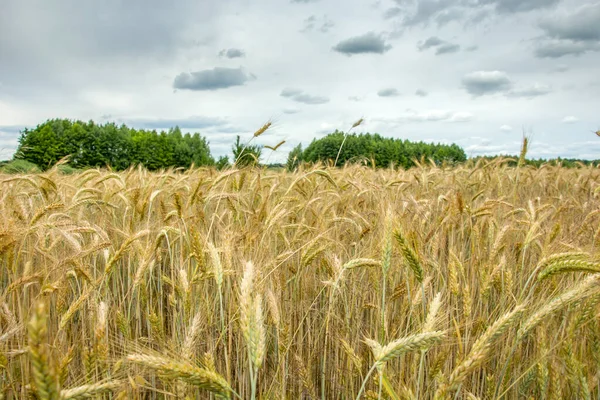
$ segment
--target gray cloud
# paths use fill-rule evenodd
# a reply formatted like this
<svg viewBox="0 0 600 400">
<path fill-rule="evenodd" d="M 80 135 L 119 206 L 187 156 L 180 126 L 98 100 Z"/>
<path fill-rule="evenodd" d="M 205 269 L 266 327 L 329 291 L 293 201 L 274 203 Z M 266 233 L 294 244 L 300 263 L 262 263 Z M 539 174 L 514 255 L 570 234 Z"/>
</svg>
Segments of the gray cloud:
<svg viewBox="0 0 600 400">
<path fill-rule="evenodd" d="M 320 0 L 291 0 L 291 3 L 301 3 L 305 4 L 317 2 Z"/>
<path fill-rule="evenodd" d="M 563 64 L 558 64 L 553 70 L 553 72 L 561 73 L 566 72 L 570 69 L 569 68 L 567 65 Z"/>
<path fill-rule="evenodd" d="M 438 55 L 449 54 L 458 52 L 460 49 L 460 45 L 449 43 L 445 43 L 436 48 L 436 50 L 435 54 Z"/>
<path fill-rule="evenodd" d="M 393 16 L 402 15 L 401 24 L 406 27 L 421 25 L 427 26 L 431 21 L 435 21 L 439 27 L 454 21 L 466 21 L 471 25 L 477 24 L 490 17 L 492 9 L 498 14 L 511 14 L 528 12 L 553 7 L 561 1 L 558 0 L 441 0 L 421 0 L 414 2 L 403 2 L 397 1 L 398 7 L 394 8 Z M 410 4 L 415 4 L 411 8 Z"/>
<path fill-rule="evenodd" d="M 329 102 L 329 98 L 324 96 L 317 96 L 308 94 L 301 90 L 291 88 L 287 88 L 282 90 L 280 94 L 281 97 L 289 98 L 294 101 L 305 104 L 314 105 L 323 104 Z"/>
<path fill-rule="evenodd" d="M 302 94 L 303 91 L 298 89 L 290 88 L 286 88 L 281 91 L 280 96 L 283 97 L 289 98 Z"/>
<path fill-rule="evenodd" d="M 427 39 L 423 42 L 419 42 L 417 46 L 421 51 L 434 47 L 436 47 L 445 43 L 445 41 L 436 36 L 432 36 Z"/>
<path fill-rule="evenodd" d="M 580 7 L 573 12 L 565 15 L 557 15 L 550 17 L 543 18 L 539 23 L 539 27 L 545 32 L 547 36 L 555 39 L 570 40 L 577 42 L 596 42 L 600 41 L 600 2 L 593 4 L 586 4 Z"/>
<path fill-rule="evenodd" d="M 336 24 L 325 15 L 319 18 L 314 15 L 312 15 L 304 20 L 304 26 L 301 32 L 308 32 L 312 31 L 317 30 L 323 33 L 329 32 Z"/>
<path fill-rule="evenodd" d="M 0 53 L 2 57 L 0 64 L 0 74 L 5 81 L 8 90 L 14 88 L 44 91 L 44 87 L 57 83 L 63 86 L 79 87 L 82 82 L 96 79 L 94 67 L 105 65 L 118 65 L 120 69 L 136 62 L 157 64 L 173 58 L 185 47 L 185 43 L 193 38 L 201 43 L 205 38 L 198 32 L 194 35 L 189 34 L 190 23 L 210 29 L 212 25 L 211 16 L 217 7 L 216 3 L 182 0 L 170 5 L 160 0 L 149 0 L 143 3 L 137 2 L 108 1 L 98 4 L 73 0 L 53 0 L 51 8 L 45 0 L 4 0 L 2 4 L 2 15 L 0 19 Z M 84 70 L 85 79 L 81 78 L 77 72 Z M 73 68 L 66 75 L 67 66 Z"/>
<path fill-rule="evenodd" d="M 558 58 L 571 55 L 574 56 L 578 56 L 593 51 L 600 51 L 600 45 L 593 43 L 587 43 L 564 40 L 544 40 L 537 43 L 534 50 L 534 55 L 538 58 Z"/>
<path fill-rule="evenodd" d="M 384 39 L 379 35 L 378 35 L 373 32 L 369 32 L 363 35 L 350 38 L 342 41 L 333 47 L 334 51 L 350 56 L 356 54 L 364 54 L 369 53 L 382 54 L 390 50 L 392 46 L 386 43 Z"/>
<path fill-rule="evenodd" d="M 418 89 L 417 91 L 416 89 L 415 95 L 420 97 L 424 97 L 428 96 L 428 92 L 422 89 Z"/>
<path fill-rule="evenodd" d="M 202 129 L 212 127 L 223 127 L 229 124 L 228 119 L 218 117 L 200 116 L 189 116 L 191 117 L 178 119 L 158 118 L 143 118 L 125 119 L 117 118 L 116 121 L 132 127 L 143 129 L 168 129 L 177 126 L 182 129 Z"/>
<path fill-rule="evenodd" d="M 224 49 L 219 52 L 219 56 L 224 57 L 231 58 L 229 59 L 243 57 L 245 56 L 245 52 L 243 50 L 235 48 L 232 48 L 228 49 Z"/>
<path fill-rule="evenodd" d="M 176 76 L 173 83 L 174 89 L 185 89 L 198 91 L 209 90 L 215 90 L 244 85 L 249 80 L 254 77 L 243 72 L 241 68 L 236 69 L 219 67 L 212 68 L 214 69 L 187 73 L 182 73 Z"/>
<path fill-rule="evenodd" d="M 406 26 L 411 26 L 421 24 L 426 24 L 434 17 L 440 13 L 453 9 L 456 2 L 452 0 L 424 0 L 416 2 L 418 3 L 411 16 L 405 16 L 402 23 Z"/>
<path fill-rule="evenodd" d="M 435 54 L 438 55 L 448 54 L 458 52 L 460 49 L 460 45 L 451 43 L 444 40 L 436 36 L 432 36 L 427 39 L 423 42 L 418 42 L 417 46 L 420 51 L 423 51 L 432 48 L 436 48 Z"/>
<path fill-rule="evenodd" d="M 553 15 L 542 18 L 538 25 L 544 31 L 544 36 L 537 40 L 534 55 L 539 58 L 558 58 L 571 55 L 576 56 L 591 52 L 600 51 L 600 2 L 583 5 L 571 12 Z"/>
<path fill-rule="evenodd" d="M 402 13 L 402 9 L 398 7 L 394 7 L 387 9 L 384 14 L 384 18 L 387 19 L 393 18 L 401 14 Z"/>
<path fill-rule="evenodd" d="M 512 97 L 518 97 L 531 98 L 546 95 L 552 92 L 552 90 L 549 86 L 536 83 L 531 86 L 519 88 L 512 90 L 507 93 L 507 96 Z"/>
<path fill-rule="evenodd" d="M 554 6 L 560 2 L 560 0 L 488 0 L 484 3 L 494 3 L 497 12 L 507 14 L 514 13 L 527 12 L 540 9 L 549 8 Z"/>
<path fill-rule="evenodd" d="M 465 17 L 465 12 L 460 9 L 455 8 L 451 9 L 445 10 L 437 14 L 435 18 L 436 22 L 438 26 L 443 26 L 453 21 L 461 20 Z"/>
<path fill-rule="evenodd" d="M 383 89 L 382 89 L 377 92 L 378 96 L 383 97 L 396 97 L 400 95 L 400 94 L 396 88 L 385 88 Z"/>
<path fill-rule="evenodd" d="M 365 96 L 350 96 L 349 95 L 348 100 L 356 102 L 359 102 L 365 100 Z"/>
<path fill-rule="evenodd" d="M 303 94 L 298 95 L 293 97 L 292 99 L 297 102 L 313 105 L 322 104 L 329 102 L 329 98 L 328 97 L 320 96 L 315 96 L 303 93 Z"/>
<path fill-rule="evenodd" d="M 493 94 L 507 91 L 511 88 L 512 83 L 506 73 L 499 71 L 475 71 L 464 76 L 461 83 L 467 92 L 475 96 L 479 96 L 489 94 Z"/>
</svg>

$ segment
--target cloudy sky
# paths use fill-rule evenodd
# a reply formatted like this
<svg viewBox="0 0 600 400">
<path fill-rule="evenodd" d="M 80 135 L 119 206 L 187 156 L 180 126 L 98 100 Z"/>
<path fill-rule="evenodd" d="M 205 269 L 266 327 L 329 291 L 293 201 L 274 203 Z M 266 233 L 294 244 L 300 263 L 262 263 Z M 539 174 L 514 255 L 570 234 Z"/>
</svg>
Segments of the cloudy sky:
<svg viewBox="0 0 600 400">
<path fill-rule="evenodd" d="M 378 132 L 384 136 L 460 144 L 469 155 L 506 153 L 516 154 L 524 132 L 532 137 L 530 156 L 600 158 L 600 140 L 592 132 L 600 128 L 600 0 L 177 0 L 170 2 L 159 0 L 0 0 L 0 159 L 10 157 L 16 147 L 19 130 L 54 117 L 124 123 L 139 128 L 165 129 L 178 124 L 184 131 L 198 131 L 208 137 L 214 155 L 228 154 L 236 134 L 246 139 L 268 119 L 274 126 L 258 140 L 267 145 L 288 141 L 269 161 L 283 161 L 291 148 L 337 129 L 346 130 L 361 116 L 365 121 L 358 131 Z"/>
</svg>

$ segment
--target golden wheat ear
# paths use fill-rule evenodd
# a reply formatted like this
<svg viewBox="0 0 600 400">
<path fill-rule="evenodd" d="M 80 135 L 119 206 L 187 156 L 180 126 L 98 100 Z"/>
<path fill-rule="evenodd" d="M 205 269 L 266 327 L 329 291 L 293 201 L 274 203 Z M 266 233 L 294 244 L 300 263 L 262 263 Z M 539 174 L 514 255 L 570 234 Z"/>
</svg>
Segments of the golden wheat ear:
<svg viewBox="0 0 600 400">
<path fill-rule="evenodd" d="M 59 380 L 52 368 L 46 342 L 47 340 L 47 318 L 46 307 L 43 302 L 38 302 L 35 306 L 33 313 L 28 324 L 28 338 L 29 354 L 32 368 L 33 382 L 33 387 L 39 400 L 59 400 Z"/>
<path fill-rule="evenodd" d="M 128 362 L 155 370 L 162 378 L 169 380 L 180 380 L 195 386 L 200 389 L 205 389 L 221 397 L 229 399 L 233 391 L 227 381 L 220 375 L 212 370 L 198 367 L 188 362 L 173 359 L 158 355 L 140 354 L 130 354 L 125 358 Z"/>
</svg>

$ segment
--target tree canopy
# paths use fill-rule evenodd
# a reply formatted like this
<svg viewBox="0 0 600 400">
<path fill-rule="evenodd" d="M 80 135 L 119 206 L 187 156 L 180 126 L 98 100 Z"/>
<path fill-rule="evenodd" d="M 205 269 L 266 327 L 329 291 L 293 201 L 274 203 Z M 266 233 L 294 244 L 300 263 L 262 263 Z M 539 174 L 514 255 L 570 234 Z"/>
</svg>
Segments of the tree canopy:
<svg viewBox="0 0 600 400">
<path fill-rule="evenodd" d="M 293 159 L 288 159 L 288 166 L 293 165 L 295 159 L 307 162 L 328 161 L 337 161 L 337 167 L 348 162 L 373 161 L 376 167 L 388 167 L 392 164 L 404 168 L 411 168 L 414 164 L 413 159 L 430 159 L 440 164 L 444 162 L 457 163 L 466 161 L 467 157 L 462 148 L 455 144 L 450 145 L 418 142 L 411 142 L 407 140 L 383 137 L 378 134 L 350 134 L 346 135 L 338 130 L 320 139 L 314 139 L 304 151 L 299 148 L 294 149 Z"/>
<path fill-rule="evenodd" d="M 155 130 L 137 130 L 123 125 L 119 126 L 113 123 L 97 124 L 92 121 L 86 122 L 63 119 L 51 119 L 32 129 L 25 129 L 21 134 L 15 158 L 32 162 L 44 170 L 66 156 L 70 156 L 69 163 L 74 168 L 97 167 L 110 167 L 119 170 L 140 164 L 151 170 L 173 167 L 189 167 L 193 164 L 198 166 L 215 164 L 206 138 L 202 137 L 197 133 L 183 135 L 178 127 L 159 132 Z"/>
</svg>

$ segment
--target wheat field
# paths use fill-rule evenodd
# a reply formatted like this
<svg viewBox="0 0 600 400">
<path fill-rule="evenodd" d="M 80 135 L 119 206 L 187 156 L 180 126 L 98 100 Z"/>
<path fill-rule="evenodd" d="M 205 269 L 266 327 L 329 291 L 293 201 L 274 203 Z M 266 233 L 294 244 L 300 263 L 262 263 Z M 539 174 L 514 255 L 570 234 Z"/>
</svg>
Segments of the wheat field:
<svg viewBox="0 0 600 400">
<path fill-rule="evenodd" d="M 583 166 L 579 168 L 510 166 L 506 158 L 445 168 L 424 162 L 407 171 L 349 166 L 335 169 L 322 165 L 301 168 L 293 173 L 257 168 L 150 172 L 136 167 L 123 172 L 92 170 L 64 176 L 56 168 L 35 175 L 0 175 L 0 393 L 2 399 L 218 399 L 522 399 L 600 398 L 600 264 L 597 248 L 600 243 L 600 169 Z"/>
</svg>

